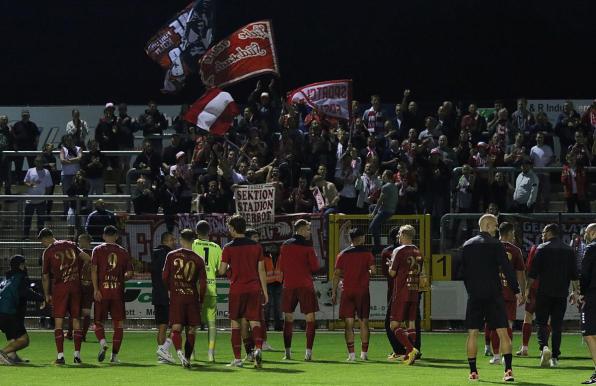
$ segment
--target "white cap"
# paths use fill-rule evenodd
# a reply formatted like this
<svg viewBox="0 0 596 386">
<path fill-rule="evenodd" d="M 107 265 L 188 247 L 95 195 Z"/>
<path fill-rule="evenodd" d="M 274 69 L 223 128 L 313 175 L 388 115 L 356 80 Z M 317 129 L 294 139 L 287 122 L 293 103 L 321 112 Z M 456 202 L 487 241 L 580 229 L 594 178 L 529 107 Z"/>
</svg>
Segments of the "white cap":
<svg viewBox="0 0 596 386">
<path fill-rule="evenodd" d="M 105 104 L 105 107 L 106 109 L 110 108 L 114 109 L 115 108 L 114 104 L 115 103 L 109 102 Z"/>
</svg>

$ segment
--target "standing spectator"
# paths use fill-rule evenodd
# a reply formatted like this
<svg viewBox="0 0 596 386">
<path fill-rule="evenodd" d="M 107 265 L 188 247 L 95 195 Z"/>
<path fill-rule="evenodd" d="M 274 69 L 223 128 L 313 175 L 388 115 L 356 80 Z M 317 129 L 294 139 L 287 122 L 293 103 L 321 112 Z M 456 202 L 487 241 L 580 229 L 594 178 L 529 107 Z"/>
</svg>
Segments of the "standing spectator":
<svg viewBox="0 0 596 386">
<path fill-rule="evenodd" d="M 544 111 L 541 111 L 536 114 L 535 124 L 531 126 L 529 132 L 528 136 L 528 140 L 531 144 L 538 132 L 542 132 L 545 136 L 545 142 L 549 144 L 549 146 L 553 147 L 553 138 L 554 130 L 552 125 L 548 119 L 548 117 Z"/>
<path fill-rule="evenodd" d="M 382 180 L 383 184 L 378 201 L 371 213 L 371 221 L 369 225 L 369 230 L 372 235 L 374 244 L 373 253 L 377 253 L 381 251 L 382 247 L 380 238 L 381 230 L 381 226 L 395 214 L 398 201 L 398 188 L 393 181 L 393 176 L 391 170 L 385 170 L 382 175 Z"/>
<path fill-rule="evenodd" d="M 550 166 L 554 163 L 555 157 L 551 147 L 545 144 L 545 138 L 543 133 L 540 132 L 536 134 L 536 145 L 531 148 L 530 153 L 530 157 L 533 162 L 533 166 L 539 168 Z M 547 212 L 550 204 L 550 192 L 551 188 L 550 179 L 550 173 L 538 173 L 539 183 L 538 197 L 536 202 L 538 211 L 543 212 Z"/>
<path fill-rule="evenodd" d="M 468 114 L 463 116 L 461 123 L 461 129 L 465 129 L 470 132 L 473 142 L 477 142 L 481 140 L 482 135 L 487 129 L 487 124 L 486 120 L 483 116 L 478 113 L 476 104 L 472 103 L 468 107 Z"/>
<path fill-rule="evenodd" d="M 524 136 L 521 132 L 515 135 L 515 142 L 508 146 L 508 151 L 504 158 L 504 162 L 508 165 L 517 167 L 521 165 L 526 156 L 526 150 Z"/>
<path fill-rule="evenodd" d="M 424 170 L 427 187 L 425 193 L 425 201 L 426 213 L 430 214 L 435 218 L 440 218 L 446 213 L 450 212 L 450 193 L 451 171 L 441 159 L 441 152 L 436 148 L 431 150 L 429 161 Z M 439 231 L 439 223 L 437 220 L 436 225 L 435 231 Z"/>
<path fill-rule="evenodd" d="M 139 126 L 143 133 L 145 140 L 149 140 L 157 153 L 161 155 L 162 147 L 162 139 L 163 131 L 169 127 L 165 117 L 158 109 L 158 107 L 155 101 L 149 101 L 148 107 L 145 111 L 139 118 Z"/>
<path fill-rule="evenodd" d="M 404 131 L 412 128 L 419 129 L 423 128 L 424 122 L 424 117 L 419 112 L 417 103 L 414 101 L 408 101 L 412 92 L 408 89 L 404 90 L 403 98 L 401 103 L 402 117 L 403 115 L 402 125 L 406 127 L 404 127 Z"/>
<path fill-rule="evenodd" d="M 539 186 L 539 180 L 538 178 L 532 169 L 532 161 L 526 157 L 522 163 L 521 172 L 518 176 L 517 175 L 515 189 L 513 195 L 513 203 L 515 211 L 521 213 L 532 213 L 536 202 Z"/>
<path fill-rule="evenodd" d="M 249 96 L 248 103 L 251 108 L 256 114 L 260 122 L 264 122 L 267 131 L 277 131 L 277 120 L 280 114 L 279 98 L 277 95 L 275 88 L 275 80 L 271 78 L 271 80 L 266 88 L 262 80 L 258 81 L 255 89 Z M 264 134 L 262 138 L 266 138 Z"/>
<path fill-rule="evenodd" d="M 157 214 L 159 205 L 155 192 L 152 187 L 150 182 L 143 175 L 137 179 L 136 185 L 131 195 L 131 197 L 133 204 L 134 210 L 136 214 Z"/>
<path fill-rule="evenodd" d="M 102 242 L 102 239 L 104 228 L 109 225 L 116 226 L 116 217 L 114 213 L 110 211 L 105 208 L 105 201 L 102 199 L 98 199 L 94 204 L 95 210 L 89 214 L 86 223 L 85 227 L 85 231 L 92 237 L 94 242 Z"/>
<path fill-rule="evenodd" d="M 213 179 L 208 182 L 207 192 L 202 194 L 199 196 L 200 210 L 201 213 L 227 213 L 229 206 L 229 196 L 225 194 L 222 184 L 217 179 Z"/>
<path fill-rule="evenodd" d="M 336 186 L 332 182 L 326 181 L 321 175 L 317 175 L 312 179 L 313 191 L 313 195 L 319 210 L 323 213 L 326 218 L 328 215 L 337 211 L 337 206 L 339 202 L 339 195 Z"/>
<path fill-rule="evenodd" d="M 487 118 L 487 130 L 491 131 L 490 130 L 490 127 L 494 126 L 495 124 L 499 119 L 498 114 L 500 110 L 504 107 L 504 102 L 501 100 L 495 100 L 495 101 L 493 105 L 494 107 L 493 112 L 490 113 Z"/>
<path fill-rule="evenodd" d="M 180 108 L 180 113 L 173 119 L 172 126 L 177 134 L 184 136 L 187 136 L 189 133 L 189 129 L 191 125 L 190 122 L 186 121 L 185 116 L 190 108 L 190 104 L 182 104 Z"/>
<path fill-rule="evenodd" d="M 558 117 L 555 126 L 555 133 L 559 138 L 561 145 L 561 152 L 562 150 L 561 159 L 565 157 L 569 147 L 573 144 L 575 131 L 576 132 L 579 127 L 581 122 L 581 117 L 575 109 L 572 101 L 568 100 L 563 103 L 563 110 Z"/>
<path fill-rule="evenodd" d="M 475 212 L 476 208 L 473 207 L 473 198 L 475 190 L 476 180 L 476 176 L 471 165 L 465 164 L 462 168 L 462 174 L 458 181 L 456 188 L 457 195 L 456 198 L 456 211 L 459 213 L 468 213 Z"/>
<path fill-rule="evenodd" d="M 366 163 L 364 169 L 364 174 L 357 179 L 355 183 L 355 188 L 358 193 L 356 205 L 360 213 L 369 213 L 369 206 L 376 203 L 380 194 L 382 183 L 378 176 L 376 174 L 373 165 L 369 163 Z"/>
<path fill-rule="evenodd" d="M 576 142 L 568 147 L 567 154 L 574 153 L 576 157 L 578 165 L 585 166 L 590 166 L 593 158 L 592 149 L 590 149 L 587 143 L 585 136 L 581 130 L 576 130 L 574 138 Z"/>
<path fill-rule="evenodd" d="M 75 145 L 76 145 L 84 149 L 85 147 L 86 139 L 89 133 L 87 122 L 81 119 L 80 118 L 80 113 L 78 109 L 73 109 L 71 114 L 73 119 L 67 123 L 65 131 L 67 135 L 71 135 L 73 138 Z"/>
<path fill-rule="evenodd" d="M 519 98 L 517 101 L 517 110 L 511 115 L 512 127 L 514 134 L 522 132 L 527 137 L 530 133 L 530 127 L 535 123 L 534 116 L 527 108 L 527 98 Z"/>
<path fill-rule="evenodd" d="M 560 239 L 560 232 L 558 224 L 547 224 L 542 232 L 543 243 L 538 246 L 530 268 L 527 289 L 531 288 L 535 279 L 539 281 L 536 297 L 536 323 L 538 327 L 538 340 L 541 353 L 540 367 L 557 367 L 560 353 L 560 347 L 562 335 L 563 320 L 567 305 L 567 299 L 571 282 L 573 290 L 572 299 L 577 300 L 579 289 L 578 274 L 573 250 Z M 548 336 L 550 332 L 552 339 L 550 349 L 548 343 Z M 529 290 L 525 291 L 529 296 Z"/>
<path fill-rule="evenodd" d="M 376 94 L 371 96 L 371 107 L 364 111 L 362 118 L 363 122 L 370 133 L 375 136 L 380 136 L 384 134 L 385 129 L 384 125 L 385 119 L 385 115 L 381 109 L 381 96 Z"/>
<path fill-rule="evenodd" d="M 500 211 L 506 212 L 509 208 L 509 202 L 511 197 L 514 190 L 513 186 L 506 180 L 504 174 L 501 172 L 496 172 L 493 180 L 490 184 L 489 189 L 489 198 L 491 203 L 495 204 Z"/>
<path fill-rule="evenodd" d="M 134 132 L 138 130 L 138 122 L 127 114 L 127 105 L 124 103 L 120 103 L 118 107 L 118 115 L 116 121 L 118 129 L 118 136 L 119 148 L 122 150 L 134 150 Z M 121 160 L 125 172 L 130 168 L 130 156 L 122 156 Z"/>
<path fill-rule="evenodd" d="M 568 153 L 566 157 L 567 161 L 563 166 L 561 177 L 561 182 L 563 186 L 565 199 L 567 206 L 568 213 L 575 213 L 576 205 L 579 212 L 590 212 L 590 204 L 587 198 L 588 187 L 587 176 L 586 172 L 583 166 L 577 164 L 577 159 L 575 153 Z"/>
<path fill-rule="evenodd" d="M 287 200 L 286 207 L 286 213 L 311 213 L 315 204 L 314 203 L 314 199 L 311 191 L 308 187 L 308 182 L 305 176 L 301 176 L 298 183 L 298 187 L 294 188 L 290 194 Z"/>
<path fill-rule="evenodd" d="M 497 111 L 497 119 L 488 125 L 488 129 L 491 136 L 495 133 L 499 135 L 504 141 L 507 144 L 511 143 L 514 136 L 513 128 L 509 119 L 509 114 L 507 108 L 503 108 Z"/>
<path fill-rule="evenodd" d="M 397 172 L 394 176 L 395 183 L 398 188 L 398 193 L 397 212 L 400 214 L 416 214 L 416 204 L 418 189 L 418 181 L 417 174 L 413 168 L 408 168 L 407 162 L 400 161 L 397 168 Z"/>
<path fill-rule="evenodd" d="M 63 145 L 60 150 L 60 159 L 62 166 L 61 178 L 63 195 L 67 193 L 74 179 L 75 174 L 80 170 L 80 162 L 82 158 L 82 152 L 80 147 L 75 145 L 73 137 L 70 135 L 66 135 L 63 139 Z M 64 214 L 67 214 L 69 206 L 65 202 L 64 210 Z"/>
<path fill-rule="evenodd" d="M 12 151 L 14 147 L 12 134 L 11 132 L 11 128 L 8 124 L 8 117 L 5 115 L 1 115 L 0 118 L 0 184 L 4 182 L 5 195 L 11 195 L 11 169 L 13 157 L 3 155 L 3 151 Z"/>
<path fill-rule="evenodd" d="M 30 114 L 28 108 L 21 111 L 21 120 L 15 123 L 12 128 L 12 133 L 14 141 L 14 150 L 19 151 L 37 150 L 39 140 L 40 132 L 36 124 L 30 120 Z M 15 170 L 17 178 L 17 181 L 21 181 L 25 173 L 23 170 L 24 157 L 15 157 Z M 35 156 L 26 156 L 29 168 L 34 168 Z"/>
<path fill-rule="evenodd" d="M 159 154 L 155 151 L 151 141 L 144 139 L 142 153 L 138 155 L 133 164 L 133 168 L 137 169 L 141 174 L 146 176 L 150 178 L 152 182 L 158 181 L 160 174 L 161 162 L 161 158 Z M 170 170 L 168 169 L 166 174 L 169 174 Z"/>
<path fill-rule="evenodd" d="M 95 140 L 99 143 L 99 148 L 103 151 L 116 151 L 120 149 L 120 138 L 119 126 L 116 118 L 114 115 L 115 108 L 113 103 L 109 102 L 105 106 L 103 119 L 102 117 L 95 129 Z M 121 165 L 119 157 L 111 155 L 107 157 L 108 164 L 105 170 L 112 170 L 116 184 L 116 191 L 121 194 L 122 190 L 120 184 L 122 181 L 122 176 Z"/>
<path fill-rule="evenodd" d="M 339 164 L 335 174 L 335 181 L 341 184 L 342 187 L 339 193 L 340 199 L 339 198 L 338 209 L 340 213 L 351 214 L 355 213 L 356 208 L 357 194 L 355 186 L 355 182 L 359 177 L 359 166 L 355 159 L 352 159 L 351 155 L 346 154 L 339 162 Z"/>
<path fill-rule="evenodd" d="M 469 133 L 465 130 L 461 130 L 458 139 L 457 146 L 453 149 L 455 153 L 456 157 L 457 165 L 463 165 L 468 163 L 472 148 L 473 148 L 472 144 L 470 141 Z"/>
<path fill-rule="evenodd" d="M 50 189 L 53 185 L 50 173 L 49 171 L 43 168 L 44 161 L 42 157 L 39 156 L 35 158 L 34 167 L 27 170 L 24 180 L 24 184 L 28 187 L 26 194 L 29 195 L 50 195 Z M 28 240 L 34 211 L 37 215 L 37 224 L 38 230 L 43 229 L 46 217 L 47 209 L 47 204 L 45 200 L 41 199 L 31 199 L 26 202 L 24 212 L 24 231 L 23 238 Z"/>
<path fill-rule="evenodd" d="M 104 192 L 104 171 L 107 165 L 106 157 L 101 153 L 97 141 L 91 139 L 88 143 L 88 153 L 83 154 L 81 161 L 81 169 L 84 171 L 90 186 L 89 195 L 102 195 Z"/>
<path fill-rule="evenodd" d="M 176 157 L 179 152 L 185 153 L 185 145 L 182 141 L 180 134 L 176 133 L 171 136 L 171 144 L 163 149 L 162 158 L 161 156 L 162 166 L 163 170 L 169 173 L 170 167 L 176 164 Z"/>
<path fill-rule="evenodd" d="M 418 137 L 418 139 L 422 144 L 427 138 L 430 142 L 432 149 L 438 145 L 438 141 L 439 137 L 443 134 L 441 129 L 437 125 L 437 120 L 433 116 L 429 116 L 425 118 L 425 123 L 424 130 L 421 131 Z"/>
<path fill-rule="evenodd" d="M 181 194 L 179 203 L 181 212 L 179 213 L 190 213 L 191 209 L 193 185 L 192 172 L 190 165 L 186 163 L 186 156 L 184 152 L 179 152 L 176 156 L 177 163 L 171 167 L 169 172 L 171 176 L 174 176 L 179 182 L 181 186 Z"/>
<path fill-rule="evenodd" d="M 64 193 L 70 197 L 82 196 L 85 197 L 89 196 L 90 185 L 86 179 L 83 171 L 79 170 L 75 175 L 73 182 L 69 187 L 69 189 Z M 77 204 L 75 199 L 70 202 L 70 207 L 68 212 L 70 217 L 70 213 L 77 215 L 88 215 L 91 211 L 87 200 L 81 200 L 80 203 L 79 211 L 77 211 Z M 74 225 L 75 222 L 71 220 L 70 225 Z"/>
<path fill-rule="evenodd" d="M 437 148 L 440 152 L 442 157 L 442 161 L 450 168 L 452 168 L 458 165 L 456 152 L 449 146 L 448 137 L 445 135 L 440 135 L 438 142 L 438 146 Z"/>
<path fill-rule="evenodd" d="M 57 170 L 57 160 L 53 153 L 54 147 L 52 143 L 46 143 L 43 148 L 41 156 L 44 161 L 43 167 L 50 172 L 53 184 L 49 191 L 49 195 L 53 195 L 56 185 L 59 185 L 61 180 L 61 171 Z M 47 208 L 48 220 L 52 220 L 50 215 L 53 207 L 53 200 L 47 200 Z"/>
<path fill-rule="evenodd" d="M 581 123 L 585 133 L 588 137 L 593 136 L 591 137 L 596 138 L 596 98 L 592 102 L 592 103 L 588 109 L 582 114 L 581 119 Z"/>
</svg>

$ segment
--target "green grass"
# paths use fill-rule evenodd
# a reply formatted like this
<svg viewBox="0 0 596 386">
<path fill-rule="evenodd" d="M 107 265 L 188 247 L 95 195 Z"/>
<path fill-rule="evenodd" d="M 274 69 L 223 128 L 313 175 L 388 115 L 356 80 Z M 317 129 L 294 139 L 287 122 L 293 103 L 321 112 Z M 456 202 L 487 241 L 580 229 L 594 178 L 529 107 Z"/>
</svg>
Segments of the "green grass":
<svg viewBox="0 0 596 386">
<path fill-rule="evenodd" d="M 468 370 L 464 348 L 466 335 L 460 333 L 444 334 L 435 333 L 423 335 L 423 359 L 412 366 L 386 362 L 386 355 L 390 350 L 384 334 L 374 333 L 371 338 L 368 362 L 345 363 L 346 351 L 342 333 L 319 332 L 316 337 L 314 351 L 314 361 L 310 363 L 303 362 L 304 334 L 300 332 L 295 333 L 293 343 L 294 361 L 282 361 L 282 338 L 280 333 L 269 333 L 269 342 L 277 351 L 264 353 L 264 368 L 256 371 L 251 364 L 241 369 L 230 369 L 225 366 L 232 358 L 228 333 L 219 333 L 218 338 L 216 365 L 195 360 L 191 371 L 178 366 L 160 365 L 156 363 L 154 334 L 150 332 L 125 332 L 125 337 L 119 358 L 124 363 L 114 366 L 96 363 L 98 346 L 93 333 L 88 334 L 88 342 L 83 344 L 82 352 L 84 365 L 78 366 L 72 365 L 72 341 L 66 341 L 65 352 L 68 365 L 59 368 L 50 364 L 56 354 L 52 333 L 32 331 L 30 347 L 21 352 L 21 356 L 31 360 L 31 364 L 0 367 L 0 386 L 41 385 L 180 385 L 216 384 L 220 385 L 297 384 L 311 384 L 334 385 L 339 384 L 380 385 L 396 384 L 411 385 L 466 385 Z M 515 358 L 513 363 L 517 384 L 530 385 L 567 385 L 578 384 L 589 376 L 594 369 L 586 348 L 576 333 L 563 336 L 562 356 L 559 369 L 540 369 L 535 338 L 533 334 L 529 358 Z M 483 351 L 479 345 L 478 367 L 482 383 L 502 383 L 502 366 L 488 365 L 488 358 L 481 356 Z M 206 333 L 200 332 L 197 340 L 200 359 L 204 359 L 206 350 Z M 520 335 L 514 337 L 514 348 L 519 347 Z M 359 350 L 357 339 L 357 356 Z"/>
</svg>

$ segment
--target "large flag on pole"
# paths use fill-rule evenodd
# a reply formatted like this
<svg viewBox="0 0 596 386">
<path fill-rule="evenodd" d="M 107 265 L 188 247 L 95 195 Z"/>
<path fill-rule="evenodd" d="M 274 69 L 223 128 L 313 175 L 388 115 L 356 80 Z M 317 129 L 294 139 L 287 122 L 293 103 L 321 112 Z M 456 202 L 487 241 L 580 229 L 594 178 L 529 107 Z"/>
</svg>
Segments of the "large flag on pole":
<svg viewBox="0 0 596 386">
<path fill-rule="evenodd" d="M 350 115 L 352 95 L 352 80 L 332 80 L 330 81 L 320 82 L 307 85 L 294 90 L 288 93 L 287 100 L 289 104 L 299 103 L 303 103 L 323 114 L 332 117 L 350 120 Z"/>
<path fill-rule="evenodd" d="M 199 63 L 202 82 L 208 87 L 223 87 L 254 76 L 270 73 L 279 75 L 278 64 L 275 51 L 271 22 L 267 20 L 251 23 L 236 31 L 210 48 L 201 58 Z"/>
<path fill-rule="evenodd" d="M 211 88 L 193 104 L 185 115 L 184 119 L 202 129 L 208 131 L 212 134 L 217 135 L 223 135 L 228 131 L 232 124 L 235 117 L 240 114 L 240 110 L 230 94 L 217 88 Z"/>
<path fill-rule="evenodd" d="M 184 86 L 186 77 L 190 74 L 197 71 L 197 61 L 207 50 L 212 41 L 212 36 L 214 20 L 214 0 L 196 0 L 178 13 L 147 42 L 145 49 L 148 56 L 163 67 L 166 71 L 162 92 L 176 92 Z"/>
</svg>

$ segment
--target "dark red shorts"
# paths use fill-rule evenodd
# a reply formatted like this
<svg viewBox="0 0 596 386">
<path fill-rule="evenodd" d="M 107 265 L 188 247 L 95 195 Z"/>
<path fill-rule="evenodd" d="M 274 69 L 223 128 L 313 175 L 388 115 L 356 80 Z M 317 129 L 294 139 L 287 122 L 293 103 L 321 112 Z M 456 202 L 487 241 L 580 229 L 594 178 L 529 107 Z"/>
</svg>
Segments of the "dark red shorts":
<svg viewBox="0 0 596 386">
<path fill-rule="evenodd" d="M 84 309 L 91 309 L 92 305 L 94 301 L 94 293 L 93 286 L 91 285 L 82 285 L 81 288 L 81 308 Z"/>
<path fill-rule="evenodd" d="M 201 304 L 197 302 L 183 303 L 177 303 L 175 302 L 170 304 L 169 309 L 169 324 L 172 326 L 178 324 L 185 326 L 197 326 L 201 324 Z"/>
<path fill-rule="evenodd" d="M 53 317 L 56 318 L 63 318 L 70 313 L 70 317 L 75 319 L 80 318 L 81 302 L 81 289 L 80 285 L 66 284 L 61 284 L 59 285 L 54 285 L 52 289 Z"/>
<path fill-rule="evenodd" d="M 100 322 L 107 320 L 109 314 L 113 321 L 121 321 L 126 319 L 125 304 L 123 300 L 119 299 L 102 299 L 102 302 L 94 302 L 94 320 Z"/>
<path fill-rule="evenodd" d="M 529 299 L 527 299 L 527 301 L 525 305 L 525 311 L 530 313 L 533 314 L 535 313 L 536 301 L 537 290 L 533 288 L 531 288 L 529 294 Z"/>
<path fill-rule="evenodd" d="M 263 299 L 261 291 L 251 291 L 253 292 L 235 293 L 229 293 L 229 320 L 236 320 L 244 318 L 250 321 L 262 321 Z"/>
<path fill-rule="evenodd" d="M 417 314 L 419 303 L 418 301 L 405 301 L 395 300 L 391 305 L 391 321 L 401 322 L 410 321 L 415 321 L 417 317 Z"/>
<path fill-rule="evenodd" d="M 505 301 L 505 305 L 507 316 L 508 321 L 514 321 L 516 320 L 517 302 L 515 301 Z"/>
<path fill-rule="evenodd" d="M 339 310 L 339 319 L 354 318 L 356 314 L 359 319 L 368 319 L 370 314 L 370 295 L 368 291 L 362 291 L 344 290 L 341 295 Z"/>
<path fill-rule="evenodd" d="M 319 311 L 319 307 L 317 297 L 314 288 L 303 287 L 299 288 L 283 288 L 282 293 L 281 311 L 287 313 L 293 313 L 295 310 L 298 303 L 300 304 L 300 309 L 303 314 L 313 313 Z"/>
</svg>

